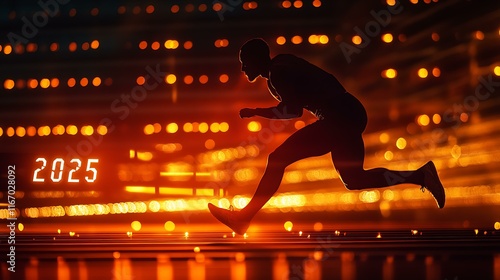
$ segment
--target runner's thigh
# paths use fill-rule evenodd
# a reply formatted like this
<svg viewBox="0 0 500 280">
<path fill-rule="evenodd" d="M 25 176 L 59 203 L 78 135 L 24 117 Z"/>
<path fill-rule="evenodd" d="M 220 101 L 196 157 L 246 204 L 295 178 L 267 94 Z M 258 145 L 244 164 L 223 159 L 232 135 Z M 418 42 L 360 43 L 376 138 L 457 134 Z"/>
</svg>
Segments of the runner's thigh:
<svg viewBox="0 0 500 280">
<path fill-rule="evenodd" d="M 331 151 L 332 141 L 332 131 L 323 121 L 317 121 L 295 132 L 276 149 L 271 155 L 285 161 L 289 164 L 305 158 L 323 155 Z"/>
</svg>

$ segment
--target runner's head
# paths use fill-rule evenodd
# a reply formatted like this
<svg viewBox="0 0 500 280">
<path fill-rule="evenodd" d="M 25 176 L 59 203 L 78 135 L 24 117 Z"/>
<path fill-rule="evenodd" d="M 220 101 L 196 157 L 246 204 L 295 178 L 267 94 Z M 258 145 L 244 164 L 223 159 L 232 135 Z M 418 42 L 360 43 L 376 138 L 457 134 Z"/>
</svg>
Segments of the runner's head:
<svg viewBox="0 0 500 280">
<path fill-rule="evenodd" d="M 270 57 L 270 52 L 268 44 L 264 40 L 259 38 L 255 38 L 248 41 L 241 47 L 239 57 L 240 61 L 242 64 L 242 70 L 245 74 L 250 82 L 253 82 L 258 76 L 268 77 Z"/>
</svg>

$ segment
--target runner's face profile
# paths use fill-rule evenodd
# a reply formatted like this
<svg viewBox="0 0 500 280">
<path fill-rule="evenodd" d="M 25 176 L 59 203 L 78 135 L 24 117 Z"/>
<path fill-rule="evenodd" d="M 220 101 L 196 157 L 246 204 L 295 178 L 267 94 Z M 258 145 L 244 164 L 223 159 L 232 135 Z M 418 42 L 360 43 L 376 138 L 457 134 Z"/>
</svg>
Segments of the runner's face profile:
<svg viewBox="0 0 500 280">
<path fill-rule="evenodd" d="M 254 59 L 248 56 L 242 55 L 240 52 L 240 61 L 242 66 L 241 70 L 246 76 L 249 82 L 253 82 L 255 81 L 257 77 L 261 75 L 260 70 L 260 68 L 258 64 L 258 60 L 254 58 Z"/>
</svg>

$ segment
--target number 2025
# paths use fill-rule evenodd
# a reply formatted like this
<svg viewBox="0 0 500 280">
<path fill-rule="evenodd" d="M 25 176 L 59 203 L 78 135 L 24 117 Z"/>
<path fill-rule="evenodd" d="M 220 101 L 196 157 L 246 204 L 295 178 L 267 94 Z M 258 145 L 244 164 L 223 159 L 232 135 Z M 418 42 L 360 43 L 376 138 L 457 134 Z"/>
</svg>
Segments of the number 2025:
<svg viewBox="0 0 500 280">
<path fill-rule="evenodd" d="M 74 158 L 69 161 L 75 165 L 71 167 L 68 173 L 67 182 L 63 176 L 65 164 L 64 159 L 60 158 L 55 158 L 52 162 L 51 166 L 50 175 L 50 180 L 55 183 L 63 181 L 70 183 L 79 183 L 80 179 L 75 173 L 81 169 L 82 165 L 82 159 Z M 100 161 L 94 158 L 89 158 L 86 163 L 86 172 L 91 173 L 84 178 L 86 182 L 90 183 L 94 182 L 97 178 L 98 172 L 96 168 L 91 165 L 96 164 Z M 35 160 L 35 162 L 41 162 L 43 165 L 34 170 L 33 177 L 33 182 L 45 182 L 45 178 L 39 173 L 47 167 L 47 161 L 44 157 L 40 157 Z"/>
</svg>

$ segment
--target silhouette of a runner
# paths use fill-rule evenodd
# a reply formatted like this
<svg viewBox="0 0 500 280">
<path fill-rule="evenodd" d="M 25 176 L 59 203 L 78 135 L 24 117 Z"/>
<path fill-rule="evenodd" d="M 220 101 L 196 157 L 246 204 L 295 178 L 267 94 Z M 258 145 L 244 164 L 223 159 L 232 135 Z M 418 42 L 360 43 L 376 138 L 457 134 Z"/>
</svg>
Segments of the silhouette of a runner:
<svg viewBox="0 0 500 280">
<path fill-rule="evenodd" d="M 280 54 L 271 59 L 269 47 L 265 41 L 259 38 L 250 40 L 243 45 L 240 51 L 240 59 L 242 70 L 250 82 L 255 81 L 259 76 L 267 80 L 269 91 L 280 104 L 270 108 L 245 108 L 240 111 L 240 117 L 245 118 L 258 116 L 270 119 L 288 119 L 301 117 L 304 108 L 317 116 L 317 121 L 295 132 L 274 151 L 269 154 L 266 169 L 254 195 L 248 205 L 240 211 L 221 209 L 209 203 L 208 208 L 217 219 L 239 234 L 244 234 L 248 228 L 252 219 L 279 188 L 286 167 L 299 160 L 329 153 L 345 187 L 350 190 L 387 187 L 398 184 L 409 183 L 421 186 L 422 190 L 427 189 L 434 197 L 439 208 L 443 208 L 445 203 L 445 193 L 432 160 L 414 171 L 393 171 L 385 168 L 363 169 L 365 150 L 362 135 L 367 123 L 367 114 L 361 102 L 348 92 L 333 75 L 310 63 L 292 54 Z"/>
</svg>

